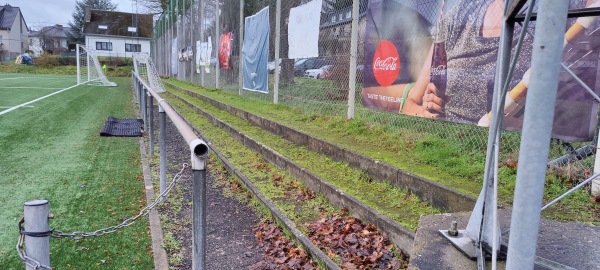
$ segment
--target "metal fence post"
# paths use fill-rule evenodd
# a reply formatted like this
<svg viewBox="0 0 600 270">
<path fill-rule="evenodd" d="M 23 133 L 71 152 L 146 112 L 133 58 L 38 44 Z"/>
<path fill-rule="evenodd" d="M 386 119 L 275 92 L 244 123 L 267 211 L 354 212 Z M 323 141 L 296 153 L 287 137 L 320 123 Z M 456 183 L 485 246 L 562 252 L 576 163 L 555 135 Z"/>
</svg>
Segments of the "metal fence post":
<svg viewBox="0 0 600 270">
<path fill-rule="evenodd" d="M 215 78 L 216 76 L 215 88 L 219 88 L 220 67 L 219 60 L 219 56 L 220 34 L 220 19 L 219 4 L 219 0 L 215 0 L 215 35 L 216 35 L 215 40 L 215 44 L 214 48 L 216 49 L 216 53 Z"/>
<path fill-rule="evenodd" d="M 281 20 L 281 0 L 277 0 L 276 5 L 275 40 L 275 69 L 274 88 L 273 103 L 278 105 L 278 94 L 279 89 L 280 69 L 279 64 L 280 56 L 280 52 Z"/>
<path fill-rule="evenodd" d="M 159 176 L 160 192 L 161 194 L 165 191 L 166 187 L 166 114 L 162 106 L 161 107 L 159 103 L 159 144 L 160 150 L 159 148 L 160 154 Z M 164 201 L 165 197 L 163 195 L 160 201 Z"/>
<path fill-rule="evenodd" d="M 206 39 L 204 30 L 205 26 L 205 2 L 202 0 L 200 2 L 200 37 L 199 39 L 201 43 L 205 42 Z M 204 67 L 199 67 L 201 80 L 201 85 L 202 87 L 206 87 L 205 82 L 205 74 Z M 210 63 L 210 56 L 209 58 L 209 65 Z"/>
<path fill-rule="evenodd" d="M 242 54 L 244 35 L 244 0 L 240 0 L 240 12 L 239 39 L 239 70 L 238 79 L 239 91 L 239 95 L 242 95 L 243 87 L 243 54 Z"/>
<path fill-rule="evenodd" d="M 208 152 L 208 147 L 202 140 L 196 139 L 189 144 L 190 146 L 191 158 L 193 174 L 193 193 L 192 197 L 193 225 L 193 254 L 192 269 L 197 270 L 205 269 L 206 255 L 206 159 Z"/>
<path fill-rule="evenodd" d="M 47 200 L 32 200 L 24 203 L 24 228 L 25 232 L 36 233 L 49 232 L 49 223 L 48 219 L 49 215 L 49 204 Z M 50 236 L 40 237 L 28 236 L 26 235 L 24 239 L 25 245 L 25 251 L 27 256 L 45 266 L 50 266 Z M 29 270 L 37 269 L 36 267 L 26 264 L 26 269 Z"/>
<path fill-rule="evenodd" d="M 356 78 L 357 57 L 358 43 L 358 32 L 359 10 L 359 0 L 353 0 L 352 10 L 351 37 L 351 47 L 349 69 L 349 87 L 348 104 L 347 119 L 354 119 L 355 109 Z"/>
<path fill-rule="evenodd" d="M 524 121 L 519 157 L 519 164 L 521 168 L 518 172 L 511 221 L 511 228 L 506 269 L 533 269 L 536 251 L 541 207 L 547 164 L 554 109 L 557 92 L 559 72 L 564 39 L 564 30 L 569 2 L 561 0 L 548 0 L 539 2 L 538 12 L 532 56 L 531 77 L 525 110 Z"/>
<path fill-rule="evenodd" d="M 144 130 L 146 131 L 148 130 L 147 115 L 147 93 L 146 89 L 142 86 L 142 117 L 144 126 Z"/>
<path fill-rule="evenodd" d="M 154 98 L 150 95 L 149 106 L 149 149 L 150 147 L 149 152 L 152 157 L 154 154 L 154 118 L 153 114 L 154 110 L 154 103 L 153 105 Z"/>
<path fill-rule="evenodd" d="M 194 240 L 193 249 L 193 269 L 196 270 L 205 269 L 206 253 L 206 240 L 205 236 L 206 228 L 206 199 L 205 201 L 206 193 L 206 170 L 193 170 L 193 242 Z"/>
</svg>

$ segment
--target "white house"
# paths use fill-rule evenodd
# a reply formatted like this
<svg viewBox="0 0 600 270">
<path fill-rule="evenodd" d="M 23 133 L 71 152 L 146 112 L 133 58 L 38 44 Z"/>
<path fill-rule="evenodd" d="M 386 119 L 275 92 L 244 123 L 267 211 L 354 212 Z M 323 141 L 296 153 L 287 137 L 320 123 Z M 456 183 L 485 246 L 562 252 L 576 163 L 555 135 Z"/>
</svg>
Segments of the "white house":
<svg viewBox="0 0 600 270">
<path fill-rule="evenodd" d="M 150 52 L 150 41 L 152 36 L 153 20 L 152 14 L 139 14 L 119 12 L 87 9 L 86 11 L 83 31 L 86 47 L 95 51 L 100 56 L 123 57 L 132 57 L 134 52 Z"/>
<path fill-rule="evenodd" d="M 53 54 L 54 53 L 60 53 L 68 50 L 69 46 L 67 39 L 67 34 L 70 30 L 70 27 L 65 27 L 57 23 L 56 25 L 44 27 L 39 31 L 33 31 L 29 33 L 29 49 L 33 52 L 34 56 L 38 56 L 45 52 Z"/>
<path fill-rule="evenodd" d="M 0 7 L 0 61 L 4 61 L 16 58 L 18 54 L 25 52 L 28 48 L 27 35 L 28 37 L 28 28 L 19 7 L 15 7 L 7 4 Z"/>
</svg>

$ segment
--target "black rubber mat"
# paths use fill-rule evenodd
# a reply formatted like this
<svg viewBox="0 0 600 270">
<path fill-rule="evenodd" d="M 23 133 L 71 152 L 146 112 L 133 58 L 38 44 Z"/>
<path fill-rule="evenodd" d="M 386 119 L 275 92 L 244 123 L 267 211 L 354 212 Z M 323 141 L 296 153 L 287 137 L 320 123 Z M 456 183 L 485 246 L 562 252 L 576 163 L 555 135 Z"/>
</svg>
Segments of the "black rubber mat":
<svg viewBox="0 0 600 270">
<path fill-rule="evenodd" d="M 105 123 L 100 132 L 100 136 L 105 136 L 128 137 L 139 137 L 143 136 L 143 119 L 123 119 L 115 118 L 111 116 Z"/>
</svg>

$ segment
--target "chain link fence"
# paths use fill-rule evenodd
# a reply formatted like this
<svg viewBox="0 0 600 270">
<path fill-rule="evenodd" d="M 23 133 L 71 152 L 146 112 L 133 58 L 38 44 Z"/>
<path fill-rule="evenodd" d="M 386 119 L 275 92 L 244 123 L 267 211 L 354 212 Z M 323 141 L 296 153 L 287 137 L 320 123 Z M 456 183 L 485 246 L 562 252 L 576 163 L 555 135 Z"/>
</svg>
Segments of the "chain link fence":
<svg viewBox="0 0 600 270">
<path fill-rule="evenodd" d="M 279 12 L 276 0 L 172 0 L 155 25 L 153 53 L 161 75 L 187 81 L 208 88 L 220 88 L 227 92 L 238 94 L 245 98 L 283 104 L 298 108 L 305 114 L 353 118 L 363 122 L 368 126 L 380 126 L 387 132 L 397 133 L 405 142 L 421 142 L 425 140 L 442 141 L 452 145 L 461 156 L 485 157 L 489 130 L 473 124 L 465 124 L 448 117 L 446 121 L 437 121 L 423 117 L 414 117 L 398 107 L 411 96 L 403 93 L 402 89 L 410 90 L 411 84 L 417 81 L 429 48 L 444 26 L 443 19 L 458 12 L 455 6 L 479 1 L 439 0 L 371 1 L 367 0 L 281 0 Z M 240 63 L 245 26 L 239 22 L 267 7 L 269 11 L 268 65 L 268 93 L 242 90 Z M 551 168 L 559 177 L 576 182 L 585 179 L 593 171 L 594 135 L 582 139 L 556 139 L 552 141 L 549 163 Z M 395 96 L 381 97 L 396 100 L 395 104 L 376 107 L 369 105 L 373 82 L 377 80 L 374 70 L 377 43 L 383 39 L 404 41 L 403 46 L 397 46 L 401 67 L 407 70 L 405 78 L 399 75 L 392 84 L 402 86 Z M 592 89 L 597 89 L 598 52 L 593 45 L 598 36 L 598 22 L 593 23 L 580 38 L 567 45 L 563 57 L 566 65 Z M 300 7 L 306 7 L 317 2 L 322 5 L 313 12 L 318 19 L 318 51 L 309 57 L 298 53 L 298 41 L 294 27 L 303 23 L 297 15 Z M 520 137 L 519 129 L 523 123 L 513 119 L 523 116 L 524 107 L 521 103 L 504 124 L 512 127 L 503 132 L 500 165 L 510 164 L 517 161 Z M 564 70 L 560 78 L 559 96 L 569 104 L 574 105 L 573 101 L 590 100 L 588 111 L 597 112 L 597 102 Z M 529 65 L 533 37 L 527 37 L 510 87 L 517 87 Z M 397 11 L 401 28 L 387 20 L 391 17 L 381 17 L 373 7 L 380 2 L 396 2 L 383 8 Z M 211 44 L 201 68 L 196 63 L 196 56 L 200 53 L 196 42 Z M 491 107 L 491 82 L 477 90 L 488 97 L 480 100 L 481 106 Z M 587 0 L 570 0 L 570 9 L 585 8 Z M 469 74 L 476 74 L 480 68 L 474 65 L 463 69 Z M 485 18 L 493 24 L 501 24 L 502 16 Z M 352 28 L 354 3 L 357 7 L 356 28 Z M 587 115 L 588 122 L 595 122 L 596 115 Z M 531 22 L 529 32 L 534 33 L 535 22 Z M 353 51 L 353 33 L 358 37 Z M 515 30 L 515 43 L 520 29 L 518 25 Z M 281 69 L 277 78 L 275 70 L 277 66 Z M 308 46 L 311 41 L 307 36 L 304 41 Z M 569 19 L 569 25 L 573 25 L 576 19 Z M 495 59 L 485 64 L 495 65 Z M 596 133 L 593 125 L 589 133 Z M 277 30 L 277 17 L 281 26 Z M 481 163 L 485 160 L 474 160 Z"/>
</svg>

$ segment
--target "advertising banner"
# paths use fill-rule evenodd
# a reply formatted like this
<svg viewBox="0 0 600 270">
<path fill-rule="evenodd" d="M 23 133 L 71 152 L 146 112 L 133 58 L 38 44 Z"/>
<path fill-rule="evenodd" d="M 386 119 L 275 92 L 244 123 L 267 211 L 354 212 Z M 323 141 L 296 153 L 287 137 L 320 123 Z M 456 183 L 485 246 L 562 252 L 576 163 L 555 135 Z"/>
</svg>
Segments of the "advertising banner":
<svg viewBox="0 0 600 270">
<path fill-rule="evenodd" d="M 222 34 L 219 45 L 219 58 L 220 68 L 223 69 L 231 69 L 231 65 L 230 60 L 232 47 L 233 37 L 233 32 L 230 32 Z"/>
<path fill-rule="evenodd" d="M 212 48 L 211 37 L 208 37 L 208 42 L 205 42 L 197 41 L 196 47 L 197 45 L 196 67 L 196 73 L 200 73 L 202 68 L 204 68 L 206 73 L 210 73 L 210 57 L 212 53 Z"/>
<path fill-rule="evenodd" d="M 318 57 L 318 48 L 319 30 L 322 5 L 322 0 L 313 0 L 303 5 L 296 7 L 290 9 L 288 29 L 289 58 L 301 58 Z"/>
<path fill-rule="evenodd" d="M 499 40 L 502 24 L 504 2 L 497 0 L 406 1 L 386 0 L 370 0 L 368 4 L 364 51 L 364 66 L 362 100 L 365 107 L 416 116 L 461 123 L 489 126 Z M 561 70 L 552 137 L 573 141 L 587 141 L 593 137 L 598 109 L 598 102 L 566 72 Z M 599 57 L 598 51 L 587 45 L 596 40 L 598 25 L 594 17 L 567 20 L 563 61 L 578 77 L 597 93 L 596 77 Z M 527 89 L 529 78 L 533 38 L 527 35 L 516 65 L 506 100 L 504 124 L 505 129 L 518 131 L 522 128 Z M 572 1 L 571 8 L 584 8 L 586 1 Z M 514 33 L 513 54 L 521 28 L 517 26 Z M 535 33 L 535 24 L 531 24 L 528 32 Z"/>
<path fill-rule="evenodd" d="M 269 37 L 270 28 L 269 23 L 269 8 L 266 7 L 254 15 L 245 18 L 245 26 L 244 39 L 242 51 L 243 63 L 243 89 L 268 93 L 268 71 L 267 67 L 268 61 Z"/>
</svg>

